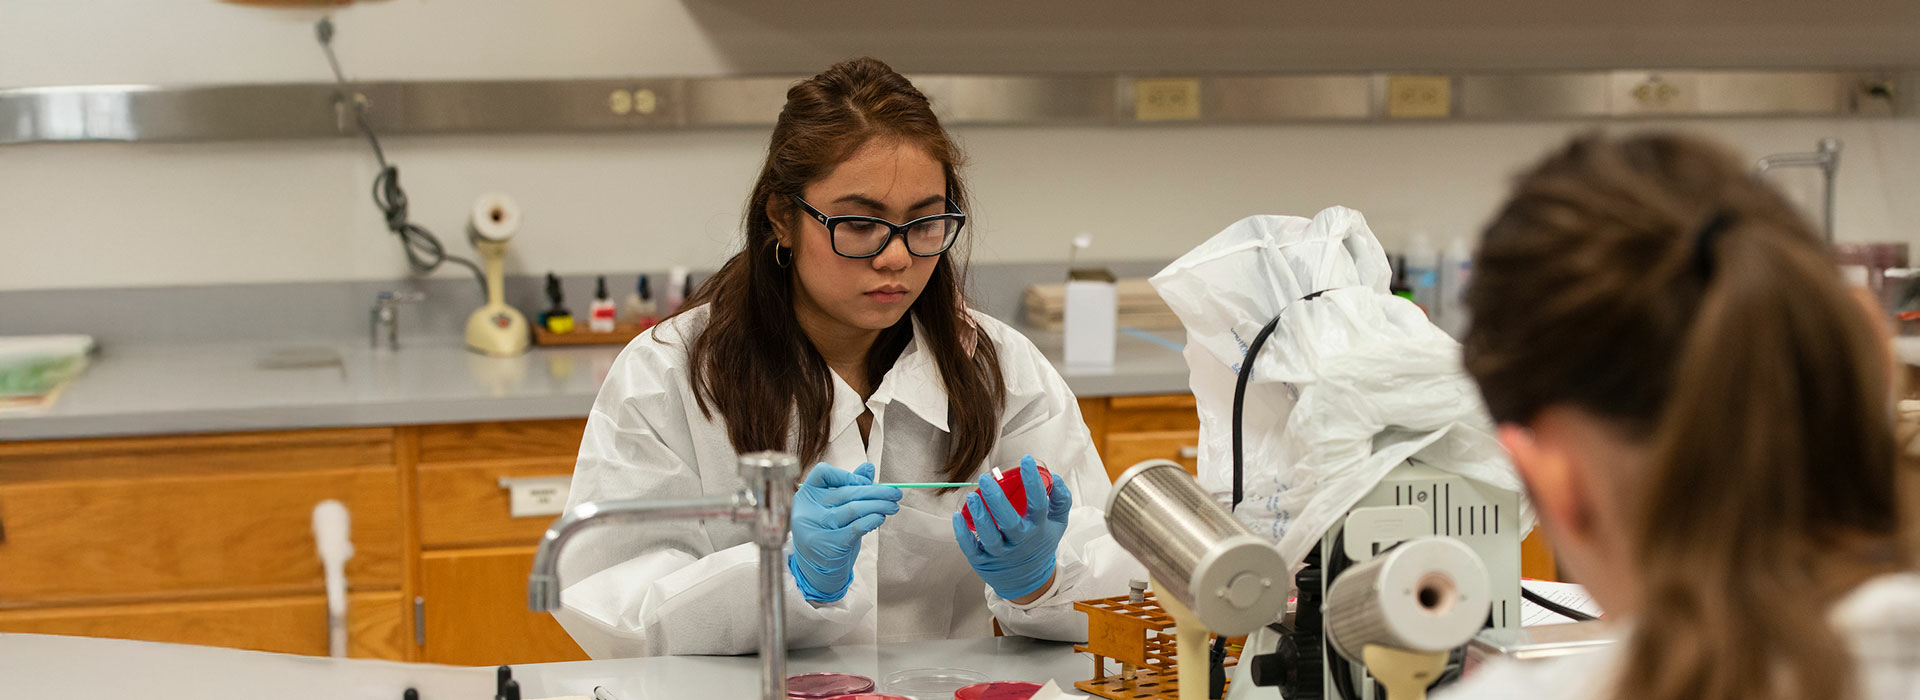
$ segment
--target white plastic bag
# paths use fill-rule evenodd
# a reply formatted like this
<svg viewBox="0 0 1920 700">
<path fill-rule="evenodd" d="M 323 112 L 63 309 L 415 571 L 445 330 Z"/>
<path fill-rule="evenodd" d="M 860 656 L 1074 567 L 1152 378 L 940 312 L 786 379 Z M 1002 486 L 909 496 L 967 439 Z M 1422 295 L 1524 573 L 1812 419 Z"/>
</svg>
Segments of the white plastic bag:
<svg viewBox="0 0 1920 700">
<path fill-rule="evenodd" d="M 1269 321 L 1280 319 L 1256 360 L 1244 402 L 1244 498 L 1235 515 L 1254 530 L 1275 540 L 1290 563 L 1298 565 L 1326 531 L 1393 468 L 1410 459 L 1500 488 L 1522 493 L 1521 483 L 1494 437 L 1480 397 L 1461 367 L 1459 346 L 1410 301 L 1389 294 L 1390 270 L 1383 250 L 1358 211 L 1334 206 L 1313 217 L 1253 216 L 1235 223 L 1153 276 L 1151 282 L 1187 328 L 1186 357 L 1201 419 L 1199 483 L 1225 501 L 1232 490 L 1232 403 L 1237 372 L 1250 344 Z M 1523 497 L 1520 516 L 1523 532 L 1534 526 L 1531 507 Z"/>
</svg>

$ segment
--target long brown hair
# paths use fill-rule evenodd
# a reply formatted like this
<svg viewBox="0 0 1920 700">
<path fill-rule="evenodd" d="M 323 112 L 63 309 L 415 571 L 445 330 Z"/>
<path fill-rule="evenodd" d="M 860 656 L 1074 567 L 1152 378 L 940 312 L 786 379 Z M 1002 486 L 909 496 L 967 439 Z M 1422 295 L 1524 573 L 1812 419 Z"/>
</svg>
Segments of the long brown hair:
<svg viewBox="0 0 1920 700">
<path fill-rule="evenodd" d="M 687 309 L 703 304 L 710 308 L 707 324 L 688 344 L 692 385 L 703 415 L 723 417 L 732 447 L 738 451 L 779 450 L 795 452 L 805 464 L 818 460 L 828 446 L 833 388 L 831 370 L 796 321 L 793 299 L 794 269 L 774 263 L 778 240 L 770 207 L 791 227 L 801 220 L 790 198 L 830 172 L 871 138 L 896 138 L 919 145 L 944 168 L 948 199 L 962 212 L 968 208 L 967 190 L 959 174 L 963 156 L 934 114 L 927 98 L 905 78 L 876 59 L 846 60 L 792 87 L 772 134 L 767 159 L 744 208 L 745 245 L 686 302 Z M 912 318 L 918 320 L 948 395 L 948 427 L 953 440 L 942 471 L 951 482 L 969 480 L 987 459 L 997 439 L 1005 389 L 996 346 L 977 329 L 965 310 L 964 239 L 936 261 L 928 285 L 899 322 L 882 332 L 867 355 L 867 381 L 875 388 L 913 338 Z"/>
<path fill-rule="evenodd" d="M 1572 405 L 1609 420 L 1652 448 L 1647 474 L 1634 479 L 1630 545 L 1640 572 L 1641 624 L 1629 643 L 1617 698 L 1639 700 L 1811 699 L 1848 697 L 1856 687 L 1847 650 L 1824 616 L 1839 593 L 1819 568 L 1842 557 L 1838 545 L 1852 535 L 1893 542 L 1898 532 L 1890 393 L 1870 320 L 1848 294 L 1823 241 L 1778 193 L 1756 181 L 1730 152 L 1693 138 L 1658 133 L 1619 140 L 1596 134 L 1579 138 L 1521 177 L 1511 197 L 1487 228 L 1466 299 L 1473 321 L 1464 344 L 1465 361 L 1496 421 L 1526 423 L 1550 405 Z"/>
</svg>

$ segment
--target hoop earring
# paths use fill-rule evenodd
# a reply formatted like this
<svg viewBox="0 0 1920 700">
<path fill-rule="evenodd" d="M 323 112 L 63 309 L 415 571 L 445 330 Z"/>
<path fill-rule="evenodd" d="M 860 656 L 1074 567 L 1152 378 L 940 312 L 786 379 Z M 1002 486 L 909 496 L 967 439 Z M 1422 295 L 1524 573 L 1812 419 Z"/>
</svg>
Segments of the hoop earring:
<svg viewBox="0 0 1920 700">
<path fill-rule="evenodd" d="M 780 245 L 776 243 L 776 245 L 773 250 L 773 257 L 774 261 L 778 267 L 785 268 L 791 264 L 792 260 L 791 249 L 785 246 Z M 789 252 L 786 261 L 782 262 L 780 253 L 783 249 Z"/>
</svg>

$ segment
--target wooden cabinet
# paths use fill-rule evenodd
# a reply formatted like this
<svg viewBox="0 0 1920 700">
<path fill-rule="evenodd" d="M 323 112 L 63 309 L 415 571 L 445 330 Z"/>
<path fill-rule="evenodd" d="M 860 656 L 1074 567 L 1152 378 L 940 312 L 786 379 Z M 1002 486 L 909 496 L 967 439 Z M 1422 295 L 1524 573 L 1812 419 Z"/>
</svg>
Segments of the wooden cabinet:
<svg viewBox="0 0 1920 700">
<path fill-rule="evenodd" d="M 1116 479 L 1127 469 L 1146 460 L 1165 459 L 1181 464 L 1188 472 L 1197 474 L 1197 435 L 1175 433 L 1118 434 L 1108 438 L 1105 461 L 1110 478 Z"/>
<path fill-rule="evenodd" d="M 350 512 L 356 553 L 347 566 L 348 581 L 355 590 L 399 589 L 401 579 L 397 477 L 390 465 L 278 473 L 41 482 L 0 486 L 7 538 L 0 548 L 0 606 L 9 608 L 32 604 L 80 604 L 106 601 L 269 595 L 316 590 L 323 582 L 311 524 L 314 505 L 331 498 L 343 502 Z"/>
<path fill-rule="evenodd" d="M 1547 581 L 1561 581 L 1552 547 L 1546 536 L 1544 529 L 1536 527 L 1522 543 L 1521 557 L 1522 561 L 1522 577 Z"/>
<path fill-rule="evenodd" d="M 1165 395 L 1161 396 L 1127 396 L 1098 400 L 1106 403 L 1098 410 L 1099 424 L 1089 421 L 1089 426 L 1110 478 L 1116 478 L 1127 469 L 1140 462 L 1151 459 L 1168 459 L 1182 464 L 1190 473 L 1196 470 L 1199 439 L 1199 423 L 1195 401 L 1191 395 Z M 1090 413 L 1085 408 L 1083 399 L 1083 415 Z"/>
<path fill-rule="evenodd" d="M 430 426 L 0 443 L 0 631 L 80 635 L 200 644 L 292 653 L 325 654 L 328 644 L 324 583 L 310 524 L 314 505 L 331 498 L 348 507 L 356 555 L 349 561 L 349 653 L 359 656 L 487 665 L 586 658 L 549 616 L 527 611 L 525 589 L 533 548 L 553 516 L 511 517 L 501 478 L 570 475 L 585 419 Z"/>
<path fill-rule="evenodd" d="M 425 426 L 401 430 L 418 430 L 417 493 L 420 570 L 417 588 L 423 619 L 419 660 L 460 665 L 491 665 L 580 660 L 588 658 L 550 615 L 527 610 L 527 581 L 535 546 L 555 515 L 512 517 L 509 491 L 502 486 L 501 479 L 571 476 L 586 421 L 580 419 Z"/>
<path fill-rule="evenodd" d="M 356 555 L 346 567 L 352 601 L 353 651 L 366 656 L 405 658 L 399 636 L 408 614 L 401 602 L 406 555 L 402 545 L 401 478 L 394 464 L 391 428 L 0 444 L 0 598 L 0 631 L 67 633 L 324 654 L 328 637 L 323 577 L 310 526 L 314 505 L 329 498 L 344 503 L 350 512 Z"/>
<path fill-rule="evenodd" d="M 423 553 L 421 587 L 424 639 L 421 660 L 436 663 L 482 666 L 582 660 L 589 658 L 549 614 L 528 611 L 526 579 L 532 563 L 534 546 L 433 552 Z"/>
</svg>

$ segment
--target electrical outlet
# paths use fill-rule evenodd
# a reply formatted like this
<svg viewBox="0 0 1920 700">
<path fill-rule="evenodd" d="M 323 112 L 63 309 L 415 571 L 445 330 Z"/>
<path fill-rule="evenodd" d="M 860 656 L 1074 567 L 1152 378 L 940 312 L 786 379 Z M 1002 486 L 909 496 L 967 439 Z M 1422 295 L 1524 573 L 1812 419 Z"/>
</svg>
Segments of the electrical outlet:
<svg viewBox="0 0 1920 700">
<path fill-rule="evenodd" d="M 647 115 L 654 114 L 658 106 L 658 99 L 656 93 L 650 89 L 642 89 L 633 90 L 632 99 L 633 111 L 638 114 Z"/>
<path fill-rule="evenodd" d="M 1190 78 L 1137 79 L 1134 84 L 1135 102 L 1135 118 L 1140 121 L 1165 121 L 1198 120 L 1201 115 L 1201 89 L 1199 80 Z"/>
<path fill-rule="evenodd" d="M 1387 86 L 1387 116 L 1391 118 L 1425 118 L 1448 117 L 1451 112 L 1451 80 L 1445 76 L 1389 76 Z"/>
</svg>

